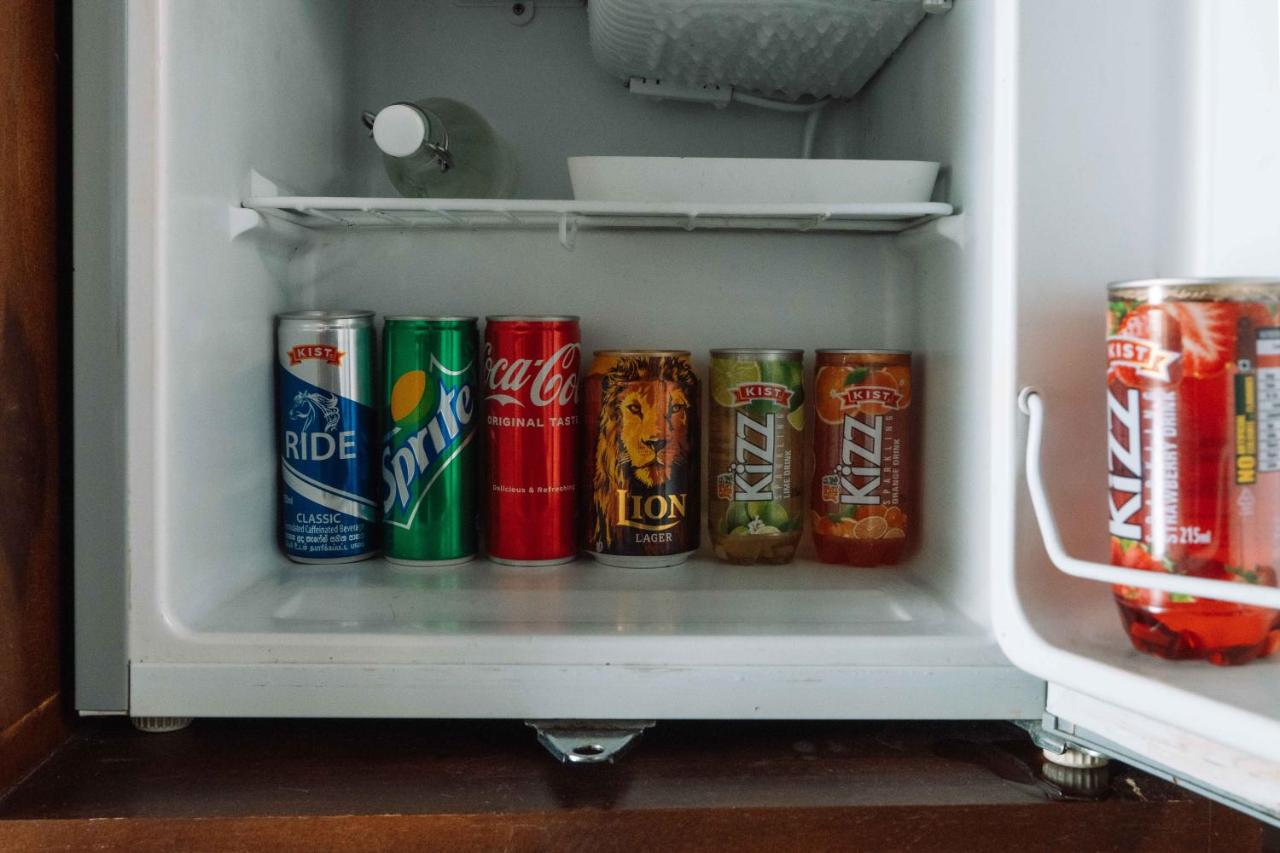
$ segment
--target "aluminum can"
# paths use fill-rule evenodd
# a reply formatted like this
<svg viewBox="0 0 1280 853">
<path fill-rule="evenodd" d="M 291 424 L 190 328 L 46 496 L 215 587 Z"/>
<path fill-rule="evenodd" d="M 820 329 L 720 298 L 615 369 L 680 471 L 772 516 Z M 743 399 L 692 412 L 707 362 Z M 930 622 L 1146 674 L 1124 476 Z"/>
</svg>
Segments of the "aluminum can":
<svg viewBox="0 0 1280 853">
<path fill-rule="evenodd" d="M 815 547 L 820 561 L 855 566 L 893 565 L 900 561 L 908 543 L 912 455 L 909 438 L 909 409 L 911 401 L 911 355 L 903 350 L 817 350 L 813 388 L 814 403 L 813 456 L 815 471 L 811 483 L 811 509 Z"/>
<path fill-rule="evenodd" d="M 697 547 L 699 526 L 698 461 L 699 441 L 698 382 L 687 351 L 597 350 L 585 382 L 584 401 L 587 476 L 591 483 L 584 496 L 584 547 L 602 564 L 627 567 L 655 567 L 682 564 Z"/>
<path fill-rule="evenodd" d="M 548 565 L 573 561 L 579 552 L 577 479 L 580 456 L 579 380 L 581 349 L 578 317 L 566 316 L 494 316 L 486 318 L 484 380 L 485 385 L 486 491 L 485 538 L 487 555 L 492 562 L 517 565 Z"/>
<path fill-rule="evenodd" d="M 708 426 L 708 529 L 717 558 L 736 564 L 781 564 L 791 561 L 800 539 L 804 521 L 802 463 L 805 420 L 802 349 L 719 349 L 711 351 Z"/>
<path fill-rule="evenodd" d="M 476 318 L 396 316 L 387 318 L 384 329 L 387 401 L 381 457 L 384 552 L 388 562 L 402 566 L 435 566 L 459 564 L 474 558 L 477 548 L 477 480 L 479 461 L 476 409 L 478 379 Z"/>
<path fill-rule="evenodd" d="M 279 542 L 284 553 L 294 562 L 319 564 L 352 562 L 373 556 L 377 547 L 377 491 L 375 478 L 378 425 L 374 378 L 376 359 L 372 311 L 301 311 L 280 314 L 275 317 L 277 406 L 276 411 L 279 463 Z"/>
<path fill-rule="evenodd" d="M 1110 559 L 1115 565 L 1275 587 L 1280 546 L 1280 282 L 1257 280 L 1165 280 L 1119 282 L 1109 287 L 1107 354 L 1108 475 Z M 1204 659 L 1220 665 L 1244 663 L 1273 651 L 1280 643 L 1276 610 L 1117 585 L 1113 590 L 1130 642 L 1140 651 L 1170 659 Z"/>
</svg>

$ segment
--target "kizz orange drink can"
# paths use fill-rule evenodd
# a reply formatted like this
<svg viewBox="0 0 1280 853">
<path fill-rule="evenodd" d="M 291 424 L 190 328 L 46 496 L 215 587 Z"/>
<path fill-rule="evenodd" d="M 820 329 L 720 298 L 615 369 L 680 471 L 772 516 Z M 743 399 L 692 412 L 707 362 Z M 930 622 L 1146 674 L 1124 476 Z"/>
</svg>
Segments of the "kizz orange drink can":
<svg viewBox="0 0 1280 853">
<path fill-rule="evenodd" d="M 899 563 L 908 543 L 908 516 L 911 464 L 908 417 L 911 398 L 911 356 L 908 351 L 818 349 L 813 384 L 814 416 L 812 435 L 814 473 L 811 479 L 811 515 L 816 552 L 822 562 L 868 567 Z"/>
</svg>

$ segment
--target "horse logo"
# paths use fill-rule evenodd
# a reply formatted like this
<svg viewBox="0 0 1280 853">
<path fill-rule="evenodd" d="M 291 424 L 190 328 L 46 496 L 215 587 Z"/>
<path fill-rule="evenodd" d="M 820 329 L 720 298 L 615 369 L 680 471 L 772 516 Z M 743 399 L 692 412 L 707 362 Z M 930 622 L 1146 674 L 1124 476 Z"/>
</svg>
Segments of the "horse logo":
<svg viewBox="0 0 1280 853">
<path fill-rule="evenodd" d="M 326 396 L 320 392 L 310 391 L 298 391 L 294 398 L 288 416 L 291 421 L 302 421 L 301 432 L 308 432 L 319 417 L 324 417 L 324 432 L 333 432 L 338 429 L 341 415 L 338 405 L 339 398 L 335 395 Z"/>
</svg>

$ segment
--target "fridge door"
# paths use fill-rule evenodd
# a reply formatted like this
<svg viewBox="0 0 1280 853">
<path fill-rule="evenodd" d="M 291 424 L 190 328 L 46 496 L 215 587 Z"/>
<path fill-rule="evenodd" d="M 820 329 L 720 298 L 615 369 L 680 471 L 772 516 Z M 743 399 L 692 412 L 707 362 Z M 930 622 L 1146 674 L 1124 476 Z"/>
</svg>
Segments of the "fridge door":
<svg viewBox="0 0 1280 853">
<path fill-rule="evenodd" d="M 1131 650 L 1105 584 L 1062 574 L 1050 561 L 1029 500 L 1023 458 L 1027 422 L 1014 405 L 1020 389 L 1033 385 L 1043 402 L 1045 437 L 1039 460 L 1066 552 L 1080 559 L 1106 563 L 1104 340 L 1105 285 L 1117 279 L 1181 275 L 1265 275 L 1280 272 L 1280 228 L 1270 206 L 1280 194 L 1280 160 L 1274 153 L 1280 125 L 1280 6 L 1273 0 L 1108 3 L 1104 0 L 1047 0 L 1034 4 L 1002 3 L 996 42 L 999 76 L 1012 85 L 997 87 L 996 214 L 993 336 L 996 341 L 992 446 L 999 449 L 990 527 L 997 559 L 993 609 L 998 640 L 1013 662 L 1050 682 L 1044 727 L 1071 742 L 1125 759 L 1274 822 L 1280 819 L 1280 659 L 1274 657 L 1237 668 L 1158 660 Z"/>
</svg>

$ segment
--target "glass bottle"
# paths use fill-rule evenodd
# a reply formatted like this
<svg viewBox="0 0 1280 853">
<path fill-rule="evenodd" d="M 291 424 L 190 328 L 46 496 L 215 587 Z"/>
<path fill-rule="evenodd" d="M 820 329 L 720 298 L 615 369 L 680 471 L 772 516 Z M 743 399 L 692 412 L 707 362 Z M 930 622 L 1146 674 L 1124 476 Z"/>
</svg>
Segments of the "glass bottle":
<svg viewBox="0 0 1280 853">
<path fill-rule="evenodd" d="M 427 98 L 414 102 L 400 102 L 385 107 L 376 114 L 365 112 L 362 117 L 375 142 L 383 153 L 384 166 L 391 183 L 401 195 L 409 197 L 458 198 L 506 198 L 512 195 L 517 172 L 515 156 L 511 148 L 478 112 L 465 104 L 448 98 Z"/>
</svg>

